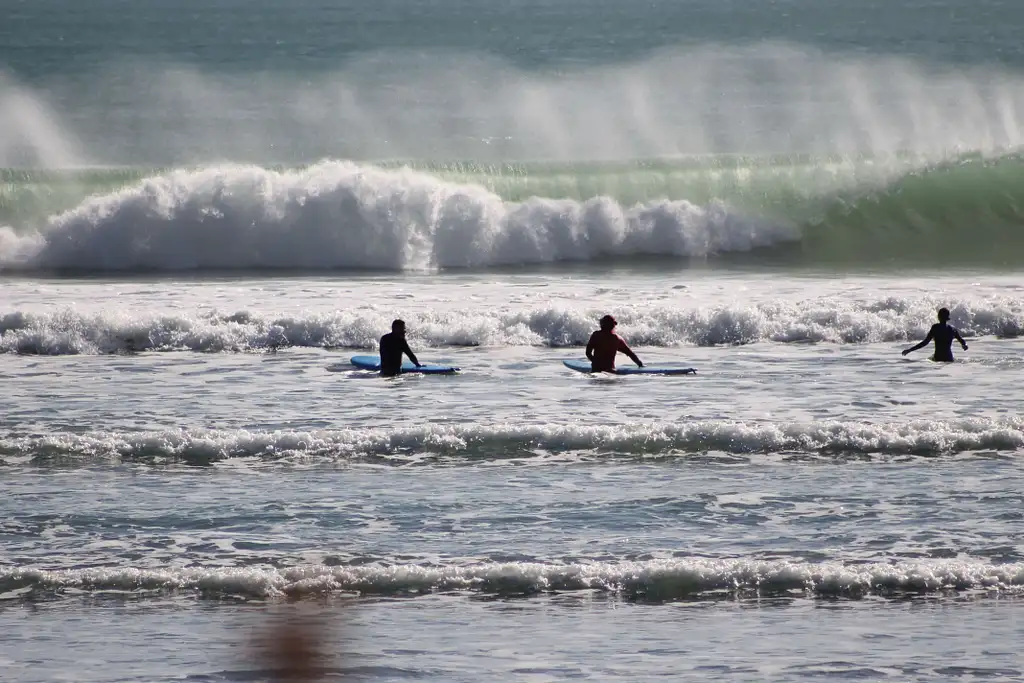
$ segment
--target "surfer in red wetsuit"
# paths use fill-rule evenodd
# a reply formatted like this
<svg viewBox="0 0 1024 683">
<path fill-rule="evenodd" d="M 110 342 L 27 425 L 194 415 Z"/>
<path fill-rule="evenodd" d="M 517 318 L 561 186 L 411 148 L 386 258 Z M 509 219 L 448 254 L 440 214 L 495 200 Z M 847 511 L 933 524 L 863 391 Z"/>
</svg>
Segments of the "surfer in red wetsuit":
<svg viewBox="0 0 1024 683">
<path fill-rule="evenodd" d="M 618 352 L 624 353 L 640 367 L 644 365 L 626 343 L 614 330 L 617 324 L 615 318 L 610 315 L 606 315 L 599 320 L 601 329 L 592 333 L 586 348 L 586 356 L 591 362 L 593 372 L 615 372 L 615 357 Z"/>
</svg>

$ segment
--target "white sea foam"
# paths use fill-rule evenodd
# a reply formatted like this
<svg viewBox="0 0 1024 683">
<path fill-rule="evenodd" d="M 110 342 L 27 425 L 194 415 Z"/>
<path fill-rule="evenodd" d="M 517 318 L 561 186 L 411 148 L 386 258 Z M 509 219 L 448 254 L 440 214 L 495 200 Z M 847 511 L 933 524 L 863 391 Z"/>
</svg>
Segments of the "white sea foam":
<svg viewBox="0 0 1024 683">
<path fill-rule="evenodd" d="M 701 207 L 684 200 L 663 200 L 626 208 L 606 196 L 583 201 L 534 198 L 521 203 L 507 202 L 481 186 L 453 184 L 410 169 L 388 170 L 346 162 L 324 162 L 302 170 L 280 172 L 253 166 L 220 166 L 191 171 L 181 170 L 151 178 L 111 194 L 90 199 L 76 208 L 51 219 L 41 233 L 0 240 L 0 267 L 28 269 L 71 269 L 89 271 L 141 271 L 266 268 L 314 269 L 371 268 L 399 270 L 583 261 L 612 256 L 667 255 L 701 258 L 715 253 L 745 251 L 796 237 L 795 228 L 744 215 L 716 202 Z"/>
<path fill-rule="evenodd" d="M 177 568 L 162 570 L 103 568 L 49 571 L 30 567 L 0 567 L 0 594 L 30 596 L 33 591 L 50 592 L 60 591 L 187 592 L 211 597 L 238 596 L 269 598 L 352 593 L 369 595 L 462 592 L 510 595 L 525 595 L 549 592 L 593 590 L 644 599 L 678 599 L 710 592 L 744 593 L 751 590 L 766 594 L 796 591 L 815 596 L 852 596 L 980 590 L 1018 593 L 1024 588 L 1024 563 L 997 564 L 966 560 L 906 561 L 861 564 L 788 562 L 735 559 L 683 558 L 637 562 L 549 563 L 484 563 L 456 566 L 426 566 L 410 564 L 329 567 L 314 565 L 283 569 L 249 568 Z"/>
<path fill-rule="evenodd" d="M 42 235 L 37 233 L 20 234 L 9 226 L 0 226 L 0 272 L 8 264 L 26 264 L 32 261 L 41 250 L 45 247 L 46 241 Z"/>
<path fill-rule="evenodd" d="M 270 462 L 307 463 L 364 460 L 400 463 L 432 457 L 478 460 L 512 457 L 532 457 L 555 453 L 602 457 L 645 457 L 674 458 L 710 452 L 742 455 L 789 453 L 852 456 L 876 454 L 934 456 L 969 452 L 1016 451 L 1024 447 L 1024 418 L 924 420 L 872 424 L 848 421 L 830 421 L 778 424 L 716 420 L 612 426 L 550 424 L 438 425 L 399 429 L 251 430 L 166 430 L 135 432 L 52 433 L 44 436 L 0 436 L 0 457 L 40 464 L 52 462 L 89 464 L 96 461 L 212 464 L 236 458 L 257 458 Z"/>
<path fill-rule="evenodd" d="M 1014 337 L 1024 333 L 1024 306 L 1019 299 L 999 296 L 980 299 L 943 300 L 891 297 L 858 301 L 840 297 L 750 305 L 735 304 L 689 308 L 647 304 L 616 306 L 614 311 L 630 344 L 638 346 L 669 347 L 683 345 L 713 346 L 769 341 L 780 343 L 866 343 L 903 341 L 924 335 L 939 303 L 950 307 L 953 323 L 968 337 L 991 335 Z M 51 355 L 108 353 L 125 350 L 249 351 L 259 351 L 291 346 L 330 348 L 372 348 L 391 321 L 386 314 L 372 308 L 289 315 L 264 315 L 254 311 L 154 315 L 106 312 L 86 313 L 72 307 L 48 312 L 0 311 L 0 352 Z M 578 346 L 586 343 L 596 318 L 606 311 L 581 307 L 541 306 L 534 308 L 444 308 L 407 315 L 412 343 L 422 346 Z"/>
</svg>

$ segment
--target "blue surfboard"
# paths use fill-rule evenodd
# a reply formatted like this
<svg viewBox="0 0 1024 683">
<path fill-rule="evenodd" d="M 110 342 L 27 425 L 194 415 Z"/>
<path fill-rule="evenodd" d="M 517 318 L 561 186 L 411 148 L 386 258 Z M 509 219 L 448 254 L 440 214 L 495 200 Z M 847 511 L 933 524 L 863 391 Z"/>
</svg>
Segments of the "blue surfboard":
<svg viewBox="0 0 1024 683">
<path fill-rule="evenodd" d="M 655 367 L 645 366 L 641 368 L 634 366 L 616 368 L 614 374 L 621 375 L 643 374 L 662 375 L 683 375 L 696 374 L 697 370 L 693 368 L 659 367 Z M 593 373 L 591 362 L 588 360 L 563 360 L 565 366 L 578 372 L 587 373 Z"/>
<path fill-rule="evenodd" d="M 406 360 L 402 365 L 402 373 L 409 373 L 434 374 L 452 374 L 460 371 L 459 367 L 424 364 L 418 367 Z M 352 357 L 350 361 L 352 365 L 358 368 L 366 370 L 376 371 L 380 371 L 380 360 L 379 356 L 360 355 Z"/>
</svg>

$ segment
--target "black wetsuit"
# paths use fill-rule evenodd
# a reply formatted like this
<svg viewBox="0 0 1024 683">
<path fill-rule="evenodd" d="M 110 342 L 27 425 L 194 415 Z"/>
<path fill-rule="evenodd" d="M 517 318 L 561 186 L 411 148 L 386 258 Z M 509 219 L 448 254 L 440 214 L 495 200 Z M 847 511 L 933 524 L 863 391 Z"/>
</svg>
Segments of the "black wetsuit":
<svg viewBox="0 0 1024 683">
<path fill-rule="evenodd" d="M 410 349 L 405 338 L 394 333 L 389 333 L 380 338 L 380 357 L 381 361 L 380 374 L 384 376 L 395 376 L 401 373 L 402 360 L 403 354 L 408 355 L 413 362 L 417 363 L 416 357 Z"/>
<path fill-rule="evenodd" d="M 958 337 L 958 331 L 947 323 L 935 323 L 931 328 L 928 336 L 933 339 L 935 350 L 933 360 L 943 362 L 953 362 L 954 358 L 951 349 L 953 341 Z"/>
</svg>

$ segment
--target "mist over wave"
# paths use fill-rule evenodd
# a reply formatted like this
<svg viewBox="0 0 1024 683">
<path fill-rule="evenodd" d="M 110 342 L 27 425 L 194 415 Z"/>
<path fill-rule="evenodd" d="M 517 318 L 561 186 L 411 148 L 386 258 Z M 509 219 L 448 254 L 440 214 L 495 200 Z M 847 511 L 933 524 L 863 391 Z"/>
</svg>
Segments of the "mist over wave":
<svg viewBox="0 0 1024 683">
<path fill-rule="evenodd" d="M 867 301 L 826 298 L 796 302 L 692 308 L 652 305 L 619 306 L 614 310 L 630 345 L 655 347 L 732 345 L 768 341 L 780 343 L 862 343 L 903 341 L 924 336 L 939 305 L 950 308 L 953 322 L 968 337 L 991 335 L 1014 338 L 1024 333 L 1024 303 L 1012 297 L 948 300 L 890 297 Z M 0 352 L 44 355 L 99 354 L 130 351 L 258 352 L 293 347 L 375 349 L 379 336 L 389 328 L 392 312 L 365 308 L 327 313 L 300 313 L 289 315 L 264 315 L 256 311 L 198 312 L 192 314 L 86 313 L 67 308 L 52 312 L 0 312 Z M 568 347 L 585 345 L 597 318 L 606 311 L 558 306 L 544 306 L 526 309 L 488 310 L 464 308 L 406 315 L 411 343 L 417 346 L 533 346 Z"/>
<path fill-rule="evenodd" d="M 101 462 L 120 463 L 180 464 L 202 466 L 243 459 L 290 465 L 310 465 L 357 461 L 406 464 L 441 458 L 475 462 L 512 458 L 543 459 L 558 455 L 580 458 L 675 458 L 714 453 L 742 456 L 779 453 L 845 457 L 914 455 L 935 456 L 984 451 L 1016 451 L 1024 447 L 1024 420 L 1015 417 L 1001 420 L 976 418 L 869 424 L 834 421 L 800 424 L 763 424 L 720 420 L 616 426 L 560 425 L 434 425 L 401 429 L 329 429 L 302 431 L 197 430 L 164 430 L 144 432 L 97 432 L 89 434 L 54 433 L 44 436 L 0 436 L 0 456 L 14 464 L 85 466 Z"/>
<path fill-rule="evenodd" d="M 933 159 L 954 150 L 992 151 L 1020 145 L 1024 80 L 995 66 L 954 69 L 902 58 L 825 52 L 792 43 L 739 46 L 718 44 L 664 49 L 640 61 L 546 71 L 520 69 L 485 54 L 386 52 L 357 56 L 324 74 L 205 72 L 179 65 L 154 63 L 113 64 L 73 80 L 53 79 L 37 89 L 0 75 L 0 101 L 11 104 L 0 111 L 0 166 L 169 165 L 230 161 L 294 163 L 329 157 L 361 159 L 401 158 L 494 161 L 533 159 L 569 160 L 645 158 L 679 154 L 764 153 L 873 154 L 910 150 Z"/>
<path fill-rule="evenodd" d="M 137 569 L 133 568 L 102 568 L 59 570 L 17 566 L 0 568 L 0 594 L 23 599 L 80 591 L 142 596 L 181 593 L 218 600 L 226 597 L 274 598 L 354 594 L 373 596 L 462 592 L 519 597 L 569 591 L 594 591 L 636 600 L 675 600 L 716 592 L 732 595 L 770 595 L 802 593 L 809 597 L 846 597 L 924 595 L 968 591 L 1018 594 L 1024 587 L 1024 566 L 1020 563 L 995 564 L 968 560 L 927 560 L 845 564 L 838 562 L 814 563 L 741 559 L 676 558 L 670 559 L 576 563 L 483 562 L 461 565 L 372 564 L 361 566 L 310 565 L 279 569 L 258 567 Z"/>
</svg>

